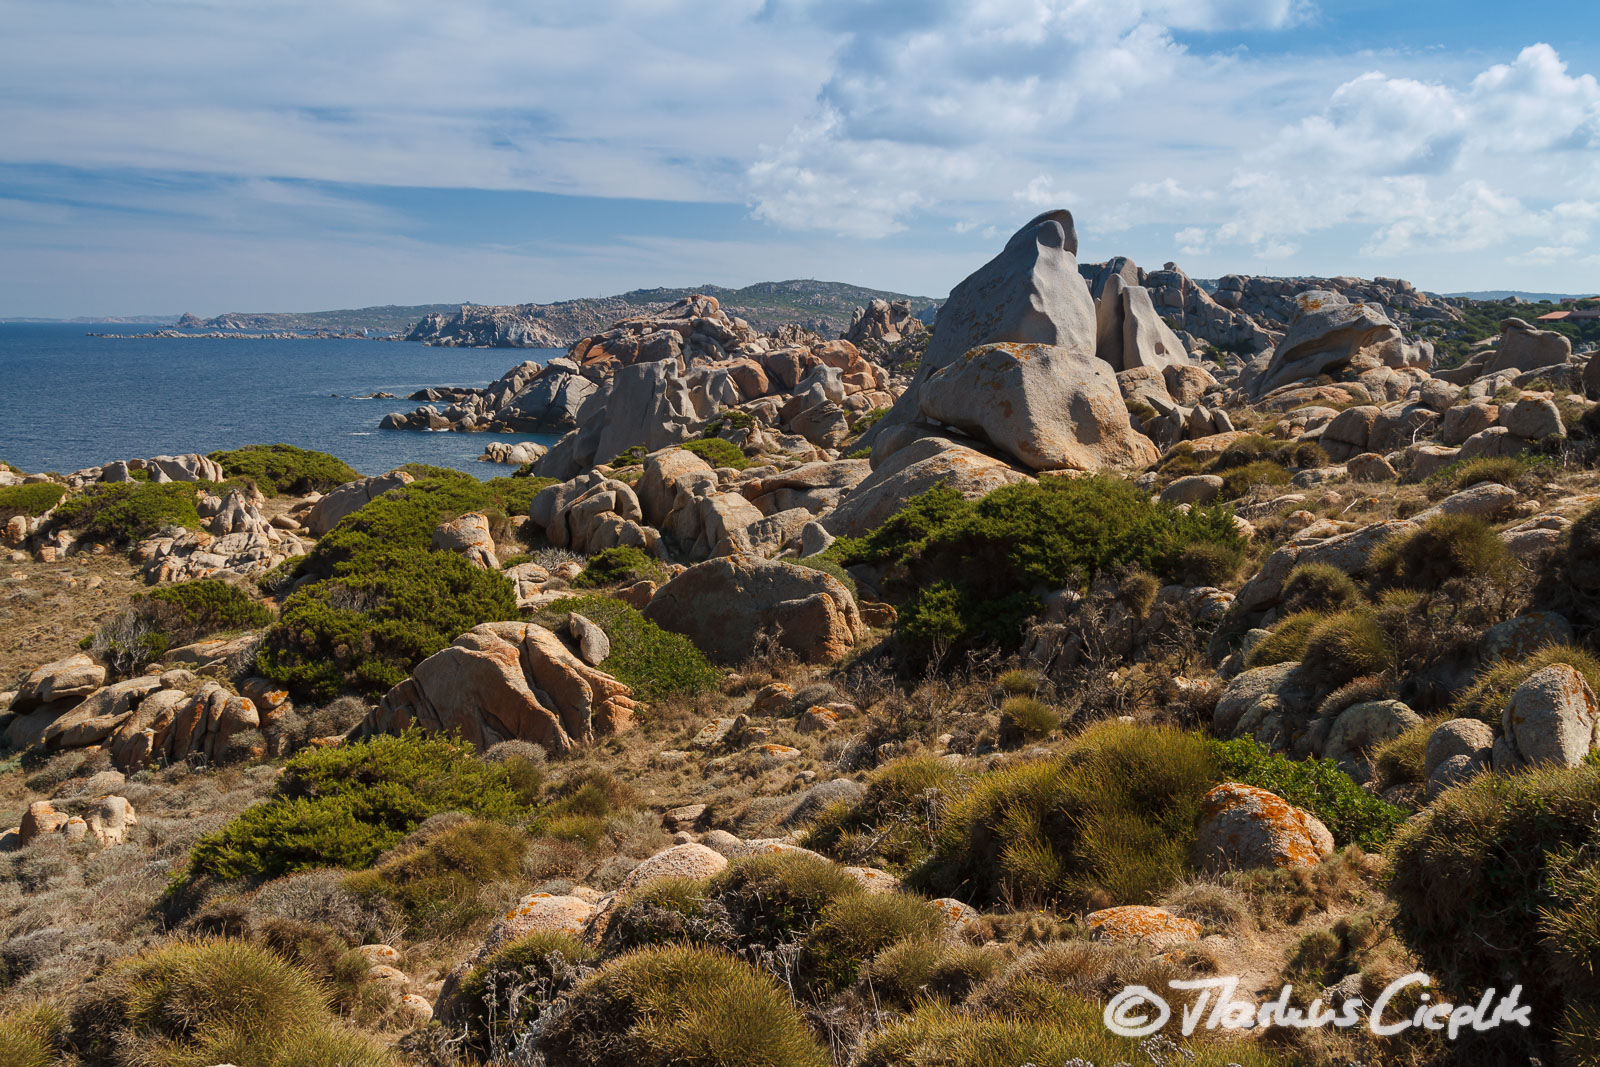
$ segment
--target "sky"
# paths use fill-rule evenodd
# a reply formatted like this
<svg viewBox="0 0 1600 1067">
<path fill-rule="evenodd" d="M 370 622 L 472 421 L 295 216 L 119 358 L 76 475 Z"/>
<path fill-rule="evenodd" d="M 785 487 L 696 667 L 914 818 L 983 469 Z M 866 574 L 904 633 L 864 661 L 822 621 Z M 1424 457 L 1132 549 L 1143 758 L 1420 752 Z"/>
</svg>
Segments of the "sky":
<svg viewBox="0 0 1600 1067">
<path fill-rule="evenodd" d="M 381 304 L 543 302 L 643 288 L 815 277 L 940 298 L 1038 211 L 1065 206 L 1076 215 L 1082 260 L 1126 255 L 1150 269 L 1173 260 L 1194 277 L 1245 274 L 1399 276 L 1435 292 L 1483 289 L 1600 293 L 1600 26 L 1591 0 L 1523 4 L 1414 0 L 500 0 L 0 0 L 0 317 L 326 309 Z"/>
</svg>

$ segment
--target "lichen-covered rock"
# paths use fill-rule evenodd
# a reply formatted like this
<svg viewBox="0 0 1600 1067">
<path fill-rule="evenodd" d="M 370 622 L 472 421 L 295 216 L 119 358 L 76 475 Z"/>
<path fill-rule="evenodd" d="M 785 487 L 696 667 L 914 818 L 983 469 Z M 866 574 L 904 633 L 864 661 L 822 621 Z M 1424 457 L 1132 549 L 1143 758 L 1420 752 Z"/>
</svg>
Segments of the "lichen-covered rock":
<svg viewBox="0 0 1600 1067">
<path fill-rule="evenodd" d="M 1290 804 L 1269 791 L 1240 783 L 1223 783 L 1206 794 L 1193 857 L 1196 865 L 1208 873 L 1258 868 L 1311 867 L 1332 853 L 1334 844 L 1331 833 L 1315 816 Z"/>
<path fill-rule="evenodd" d="M 1502 767 L 1500 758 L 1496 760 L 1496 770 L 1505 770 L 1520 766 L 1548 765 L 1578 767 L 1600 740 L 1600 711 L 1594 693 L 1580 672 L 1565 663 L 1556 663 L 1534 672 L 1514 691 L 1502 713 L 1502 732 L 1514 749 L 1514 767 Z"/>
<path fill-rule="evenodd" d="M 1201 931 L 1200 924 L 1190 919 L 1180 917 L 1160 908 L 1141 905 L 1126 905 L 1097 910 L 1084 916 L 1091 935 L 1097 940 L 1113 943 L 1135 943 L 1158 949 L 1165 949 L 1181 943 L 1199 939 Z"/>
<path fill-rule="evenodd" d="M 500 566 L 487 516 L 480 512 L 471 512 L 440 524 L 432 534 L 432 548 L 454 552 L 461 555 L 474 565 L 482 569 L 499 570 Z"/>
<path fill-rule="evenodd" d="M 1367 756 L 1381 743 L 1396 737 L 1422 722 L 1421 717 L 1399 700 L 1381 700 L 1357 703 L 1341 712 L 1330 728 L 1322 756 L 1337 762 L 1360 781 L 1368 776 Z"/>
<path fill-rule="evenodd" d="M 947 486 L 968 499 L 977 499 L 1002 486 L 1028 480 L 1028 476 L 990 456 L 944 438 L 923 435 L 880 460 L 876 459 L 872 474 L 846 494 L 836 510 L 821 521 L 828 533 L 837 537 L 859 537 L 871 532 L 899 511 L 910 498 L 939 485 Z"/>
<path fill-rule="evenodd" d="M 674 846 L 652 856 L 641 863 L 628 874 L 617 890 L 622 894 L 664 878 L 683 878 L 702 879 L 711 877 L 727 867 L 728 857 L 703 844 L 689 843 Z"/>
<path fill-rule="evenodd" d="M 1425 750 L 1424 767 L 1427 797 L 1431 800 L 1447 789 L 1463 783 L 1475 775 L 1489 769 L 1495 740 L 1493 727 L 1477 719 L 1461 718 L 1444 722 L 1430 734 Z"/>
<path fill-rule="evenodd" d="M 106 669 L 84 653 L 76 653 L 43 665 L 30 672 L 17 690 L 10 707 L 11 713 L 22 714 L 44 705 L 82 699 L 94 692 L 105 682 Z"/>
</svg>

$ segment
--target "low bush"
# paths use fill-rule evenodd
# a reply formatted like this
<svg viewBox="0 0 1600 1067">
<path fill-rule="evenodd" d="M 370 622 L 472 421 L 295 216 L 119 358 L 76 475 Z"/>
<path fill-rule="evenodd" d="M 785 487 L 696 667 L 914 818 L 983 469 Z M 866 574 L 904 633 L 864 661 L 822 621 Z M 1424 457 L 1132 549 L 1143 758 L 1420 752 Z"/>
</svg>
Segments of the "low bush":
<svg viewBox="0 0 1600 1067">
<path fill-rule="evenodd" d="M 708 899 L 716 900 L 726 911 L 732 928 L 739 940 L 770 945 L 793 940 L 811 928 L 831 903 L 863 892 L 861 885 L 834 863 L 800 852 L 780 852 L 741 859 L 713 878 L 706 891 Z"/>
<path fill-rule="evenodd" d="M 750 461 L 739 447 L 719 437 L 712 437 L 685 442 L 681 447 L 702 459 L 714 468 L 731 468 L 737 470 L 744 470 L 750 466 Z"/>
<path fill-rule="evenodd" d="M 1373 749 L 1371 756 L 1376 782 L 1385 789 L 1398 785 L 1423 785 L 1426 781 L 1425 757 L 1427 741 L 1436 728 L 1451 717 L 1446 714 L 1433 716 L 1407 729 L 1397 736 L 1381 743 Z"/>
<path fill-rule="evenodd" d="M 63 528 L 79 531 L 87 541 L 124 544 L 145 539 L 168 527 L 200 528 L 200 519 L 195 505 L 197 488 L 193 483 L 122 482 L 94 484 L 60 503 L 54 517 Z"/>
<path fill-rule="evenodd" d="M 1325 616 L 1320 611 L 1308 610 L 1289 615 L 1279 621 L 1268 636 L 1263 638 L 1249 650 L 1245 658 L 1246 666 L 1251 669 L 1289 662 L 1297 662 L 1303 659 L 1308 639 L 1312 630 Z"/>
<path fill-rule="evenodd" d="M 712 938 L 714 922 L 705 914 L 709 885 L 706 880 L 687 878 L 660 878 L 652 881 L 628 894 L 617 906 L 603 934 L 603 952 L 608 957 L 638 948 L 676 943 L 705 943 Z"/>
<path fill-rule="evenodd" d="M 1423 592 L 1435 592 L 1452 580 L 1473 579 L 1504 585 L 1512 582 L 1518 566 L 1508 547 L 1488 524 L 1472 515 L 1455 514 L 1433 517 L 1416 530 L 1393 535 L 1372 553 L 1367 568 L 1371 580 L 1378 588 L 1405 588 Z"/>
<path fill-rule="evenodd" d="M 504 767 L 477 760 L 466 743 L 413 731 L 397 736 L 379 736 L 363 742 L 301 752 L 287 762 L 273 798 L 247 809 L 218 831 L 201 838 L 193 848 L 183 881 L 191 883 L 205 876 L 224 880 L 272 878 L 293 871 L 322 866 L 364 869 L 429 817 L 445 811 L 460 811 L 486 819 L 511 823 L 529 814 L 527 802 L 514 787 Z"/>
<path fill-rule="evenodd" d="M 573 990 L 567 1008 L 545 1028 L 540 1047 L 550 1067 L 824 1067 L 829 1063 L 786 994 L 765 972 L 717 950 L 690 946 L 669 946 L 631 953 L 614 960 Z"/>
<path fill-rule="evenodd" d="M 1514 486 L 1537 467 L 1549 464 L 1549 459 L 1528 454 L 1514 456 L 1482 457 L 1457 461 L 1431 474 L 1426 480 L 1427 486 L 1441 496 L 1460 491 L 1480 483 L 1488 482 Z"/>
<path fill-rule="evenodd" d="M 583 588 L 598 588 L 611 585 L 628 584 L 643 580 L 663 581 L 665 573 L 660 561 L 634 547 L 624 546 L 604 550 L 589 558 L 587 566 L 573 581 L 572 585 Z"/>
<path fill-rule="evenodd" d="M 994 975 L 1003 962 L 999 953 L 962 942 L 939 939 L 909 939 L 895 944 L 881 952 L 863 969 L 862 974 L 876 999 L 892 1008 L 908 1011 L 930 998 L 958 1004 L 976 987 Z"/>
<path fill-rule="evenodd" d="M 861 893 L 843 896 L 830 904 L 802 941 L 798 967 L 802 981 L 810 996 L 818 999 L 854 984 L 863 967 L 880 952 L 903 940 L 934 940 L 944 935 L 946 922 L 942 914 L 918 896 L 896 892 L 880 894 Z"/>
<path fill-rule="evenodd" d="M 1233 500 L 1243 496 L 1258 486 L 1281 486 L 1290 484 L 1291 477 L 1288 471 L 1277 463 L 1267 460 L 1259 460 L 1243 465 L 1227 469 L 1221 476 L 1223 480 L 1221 495 L 1222 499 Z"/>
<path fill-rule="evenodd" d="M 528 838 L 522 831 L 502 823 L 462 819 L 432 834 L 419 831 L 414 841 L 405 841 L 371 868 L 351 875 L 347 884 L 357 895 L 382 897 L 397 907 L 407 918 L 410 937 L 435 939 L 465 933 L 477 922 L 492 915 L 495 909 L 482 891 L 485 886 L 517 880 Z"/>
<path fill-rule="evenodd" d="M 244 1067 L 299 1067 L 312 1064 L 338 1064 L 342 1067 L 388 1067 L 395 1061 L 381 1045 L 363 1035 L 337 1027 L 327 1007 L 324 990 L 311 976 L 263 947 L 237 941 L 205 940 L 171 943 L 115 967 L 73 1012 L 74 1042 L 90 1061 L 181 1066 L 229 1062 Z"/>
<path fill-rule="evenodd" d="M 272 497 L 282 493 L 305 495 L 313 492 L 326 493 L 340 485 L 360 478 L 360 474 L 339 458 L 323 452 L 302 449 L 291 445 L 281 443 L 249 445 L 231 450 L 212 452 L 209 457 L 220 465 L 228 478 L 250 479 L 265 496 Z"/>
<path fill-rule="evenodd" d="M 804 839 L 805 846 L 847 864 L 880 867 L 903 872 L 923 860 L 932 848 L 940 814 L 947 803 L 963 791 L 969 779 L 956 766 L 933 755 L 914 755 L 892 761 L 875 771 L 860 802 L 839 804 L 825 810 Z"/>
<path fill-rule="evenodd" d="M 1361 788 L 1331 760 L 1315 759 L 1297 760 L 1268 750 L 1249 737 L 1208 743 L 1217 755 L 1221 779 L 1263 788 L 1316 815 L 1328 828 L 1339 845 L 1355 844 L 1368 851 L 1378 851 L 1406 819 L 1406 812 Z"/>
<path fill-rule="evenodd" d="M 1571 666 L 1581 674 L 1593 690 L 1600 694 L 1600 658 L 1585 647 L 1564 643 L 1545 646 L 1515 660 L 1495 662 L 1486 666 L 1471 683 L 1457 697 L 1451 709 L 1457 716 L 1477 718 L 1496 726 L 1501 723 L 1501 715 L 1512 694 L 1530 675 L 1548 666 L 1562 663 Z"/>
<path fill-rule="evenodd" d="M 1000 709 L 999 732 L 1002 743 L 1012 745 L 1036 741 L 1047 737 L 1061 727 L 1061 712 L 1042 701 L 1030 696 L 1012 696 L 1003 701 Z"/>
<path fill-rule="evenodd" d="M 1504 1026 L 1483 1036 L 1474 1062 L 1522 1062 L 1530 1053 L 1545 1056 L 1561 1031 L 1570 1050 L 1592 1047 L 1597 1035 L 1592 1008 L 1600 999 L 1595 960 L 1600 958 L 1600 826 L 1593 817 L 1600 804 L 1600 767 L 1589 765 L 1575 769 L 1539 769 L 1515 775 L 1485 775 L 1442 795 L 1399 833 L 1389 852 L 1393 869 L 1390 891 L 1398 906 L 1396 925 L 1431 975 L 1460 1001 L 1491 986 L 1503 990 L 1522 985 L 1521 1003 L 1530 1007 L 1533 1031 Z"/>
<path fill-rule="evenodd" d="M 1306 679 L 1316 684 L 1321 692 L 1329 692 L 1359 677 L 1377 674 L 1394 665 L 1397 655 L 1396 646 L 1381 624 L 1378 613 L 1364 606 L 1317 619 L 1307 631 L 1301 661 L 1301 670 Z"/>
<path fill-rule="evenodd" d="M 134 597 L 127 608 L 105 620 L 83 644 L 94 656 L 120 674 L 129 674 L 162 657 L 169 649 L 221 633 L 264 627 L 272 622 L 271 612 L 237 586 L 215 579 L 201 579 L 160 587 L 147 595 Z"/>
<path fill-rule="evenodd" d="M 1215 756 L 1202 736 L 1174 729 L 1145 727 L 1113 721 L 1095 724 L 1076 739 L 1061 758 L 1016 765 L 981 776 L 967 793 L 948 806 L 939 825 L 933 855 L 911 875 L 912 884 L 941 896 L 955 896 L 981 906 L 997 902 L 1085 908 L 1147 902 L 1185 874 L 1205 791 L 1220 780 Z"/>
<path fill-rule="evenodd" d="M 576 985 L 584 970 L 598 959 L 595 951 L 573 935 L 562 932 L 537 932 L 502 946 L 465 974 L 454 996 L 454 1020 L 465 1027 L 471 1047 L 481 1055 L 491 1055 L 496 1044 L 536 1025 L 553 1000 Z"/>
<path fill-rule="evenodd" d="M 1183 551 L 1197 544 L 1213 544 L 1232 551 L 1243 545 L 1226 507 L 1199 507 L 1186 513 L 1155 502 L 1128 481 L 1099 476 L 1023 483 L 1000 488 L 973 503 L 943 485 L 914 497 L 895 515 L 863 539 L 840 539 L 826 554 L 844 565 L 879 564 L 890 569 L 884 590 L 902 605 L 901 633 L 927 651 L 977 644 L 1017 645 L 1024 621 L 1040 609 L 1035 589 L 1082 588 L 1098 573 L 1135 566 L 1168 581 L 1179 578 Z"/>
<path fill-rule="evenodd" d="M 1283 583 L 1280 601 L 1280 612 L 1286 616 L 1302 612 L 1334 613 L 1350 609 L 1361 603 L 1363 599 L 1360 588 L 1347 573 L 1329 564 L 1303 564 L 1293 569 Z"/>
<path fill-rule="evenodd" d="M 1002 672 L 996 679 L 996 683 L 1006 696 L 1033 696 L 1038 692 L 1041 680 L 1039 673 L 1033 670 L 1018 668 Z"/>
<path fill-rule="evenodd" d="M 599 595 L 561 598 L 546 609 L 547 614 L 564 622 L 567 613 L 576 612 L 591 620 L 605 632 L 611 643 L 611 653 L 602 665 L 604 669 L 632 688 L 637 698 L 650 701 L 676 696 L 693 696 L 708 692 L 718 684 L 723 675 L 688 638 L 661 629 L 619 599 Z"/>
<path fill-rule="evenodd" d="M 54 483 L 43 482 L 0 487 L 0 525 L 19 515 L 30 518 L 41 516 L 57 505 L 67 493 L 66 487 Z"/>
</svg>

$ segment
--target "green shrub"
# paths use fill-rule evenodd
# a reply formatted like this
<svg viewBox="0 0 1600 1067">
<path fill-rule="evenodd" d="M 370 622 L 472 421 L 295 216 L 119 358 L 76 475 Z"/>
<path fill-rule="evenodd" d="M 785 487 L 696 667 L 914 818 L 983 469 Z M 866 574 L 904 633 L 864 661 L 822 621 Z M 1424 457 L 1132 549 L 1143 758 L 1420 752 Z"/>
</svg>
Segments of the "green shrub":
<svg viewBox="0 0 1600 1067">
<path fill-rule="evenodd" d="M 106 619 L 82 645 L 118 674 L 131 674 L 163 656 L 171 648 L 191 643 L 215 634 L 267 626 L 273 619 L 269 611 L 238 587 L 219 580 L 202 579 L 160 587 L 146 596 L 135 596 L 126 609 Z"/>
<path fill-rule="evenodd" d="M 848 864 L 880 867 L 903 872 L 923 860 L 931 850 L 941 811 L 951 798 L 963 792 L 967 779 L 957 766 L 935 756 L 923 754 L 896 759 L 876 770 L 860 802 L 838 804 L 824 811 L 803 840 L 806 847 Z"/>
<path fill-rule="evenodd" d="M 338 1028 L 327 1008 L 324 991 L 310 975 L 262 947 L 238 941 L 206 940 L 170 943 L 143 956 L 117 965 L 100 992 L 74 1009 L 75 1034 L 84 1033 L 91 1048 L 91 1062 L 113 1062 L 190 1065 L 226 1062 L 248 1067 L 307 1067 L 313 1064 L 337 1064 L 341 1067 L 389 1067 L 394 1061 L 383 1047 L 364 1035 Z"/>
<path fill-rule="evenodd" d="M 802 942 L 798 966 L 802 982 L 811 996 L 820 998 L 854 984 L 863 967 L 881 951 L 903 940 L 933 940 L 945 934 L 946 919 L 924 899 L 901 892 L 880 894 L 859 894 L 843 897 L 830 904 Z"/>
<path fill-rule="evenodd" d="M 279 621 L 269 632 L 256 664 L 262 674 L 310 698 L 326 701 L 347 687 L 377 696 L 406 678 L 416 663 L 450 644 L 461 633 L 481 623 L 517 618 L 514 588 L 502 574 L 477 568 L 455 553 L 431 550 L 432 531 L 442 521 L 473 510 L 525 511 L 531 497 L 526 480 L 497 479 L 483 484 L 462 473 L 447 472 L 448 476 L 435 474 L 372 500 L 321 538 L 298 570 L 310 579 L 285 600 Z"/>
<path fill-rule="evenodd" d="M 1014 696 L 1007 699 L 1001 704 L 999 730 L 1003 743 L 1015 744 L 1039 740 L 1048 736 L 1061 727 L 1061 713 L 1056 709 L 1032 696 Z"/>
<path fill-rule="evenodd" d="M 1176 579 L 1186 586 L 1220 586 L 1232 583 L 1245 559 L 1245 553 L 1243 547 L 1204 542 L 1188 545 L 1179 553 L 1175 568 Z"/>
<path fill-rule="evenodd" d="M 465 743 L 412 730 L 400 736 L 379 736 L 363 742 L 301 752 L 288 761 L 272 798 L 241 813 L 220 830 L 205 836 L 194 846 L 184 878 L 189 883 L 203 877 L 262 880 L 319 865 L 363 869 L 433 814 L 456 810 L 483 818 L 511 822 L 528 815 L 527 801 L 514 788 L 504 767 L 477 760 Z"/>
<path fill-rule="evenodd" d="M 264 596 L 275 597 L 287 592 L 300 575 L 302 565 L 308 557 L 304 553 L 287 557 L 276 566 L 256 579 L 257 588 Z"/>
<path fill-rule="evenodd" d="M 370 869 L 351 875 L 346 885 L 359 896 L 381 896 L 396 906 L 406 915 L 412 937 L 440 938 L 463 933 L 493 913 L 493 906 L 484 900 L 481 890 L 486 885 L 509 882 L 519 877 L 521 858 L 529 840 L 522 831 L 500 823 L 468 819 L 428 836 L 408 848 L 403 845 Z"/>
<path fill-rule="evenodd" d="M 1568 664 L 1578 671 L 1596 692 L 1600 694 L 1600 658 L 1585 647 L 1563 643 L 1544 646 L 1517 660 L 1495 662 L 1485 667 L 1468 687 L 1457 696 L 1452 709 L 1457 716 L 1477 718 L 1496 726 L 1500 724 L 1502 711 L 1513 693 L 1529 676 L 1545 667 L 1557 664 Z"/>
<path fill-rule="evenodd" d="M 798 566 L 828 574 L 843 585 L 850 593 L 853 598 L 858 596 L 857 584 L 846 570 L 834 560 L 821 554 L 809 557 L 788 561 Z"/>
<path fill-rule="evenodd" d="M 1600 829 L 1593 816 L 1600 807 L 1600 767 L 1590 765 L 1575 769 L 1548 768 L 1511 775 L 1484 775 L 1442 795 L 1399 833 L 1389 852 L 1393 870 L 1390 891 L 1398 906 L 1396 925 L 1431 975 L 1460 1001 L 1490 986 L 1503 990 L 1520 983 L 1537 1041 L 1550 1042 L 1558 1029 L 1569 1032 L 1569 1048 L 1593 1042 L 1592 1006 L 1600 1000 L 1600 982 L 1593 962 L 1600 957 Z M 1512 1062 L 1528 1055 L 1517 1027 L 1502 1027 L 1486 1036 L 1479 1062 Z"/>
<path fill-rule="evenodd" d="M 827 906 L 840 899 L 861 894 L 864 890 L 856 880 L 833 863 L 800 852 L 776 852 L 738 860 L 712 879 L 706 896 L 719 902 L 728 914 L 728 920 L 740 941 L 770 945 L 794 939 L 815 924 Z"/>
<path fill-rule="evenodd" d="M 1359 587 L 1347 573 L 1329 564 L 1303 564 L 1293 569 L 1283 583 L 1280 610 L 1284 615 L 1305 612 L 1335 613 L 1357 606 L 1363 599 Z"/>
<path fill-rule="evenodd" d="M 216 633 L 252 629 L 271 623 L 270 612 L 240 588 L 227 582 L 211 579 L 200 579 L 161 587 L 148 594 L 149 601 L 165 605 L 173 609 L 181 626 L 180 636 L 188 640 Z"/>
<path fill-rule="evenodd" d="M 269 631 L 257 658 L 257 671 L 303 696 L 324 702 L 348 688 L 376 697 L 406 679 L 417 662 L 448 646 L 460 634 L 482 623 L 517 618 L 515 591 L 503 574 L 478 568 L 456 553 L 398 549 L 388 552 L 367 554 L 339 565 L 334 577 L 301 586 L 284 601 L 278 622 Z"/>
<path fill-rule="evenodd" d="M 931 649 L 969 644 L 1017 645 L 1024 621 L 1040 608 L 1034 590 L 1084 586 L 1095 574 L 1135 566 L 1168 580 L 1179 578 L 1182 554 L 1189 546 L 1204 542 L 1235 550 L 1243 546 L 1227 508 L 1196 507 L 1187 513 L 1156 503 L 1128 481 L 1099 477 L 1051 479 L 1002 487 L 974 504 L 943 485 L 912 498 L 899 512 L 863 539 L 842 539 L 827 554 L 845 565 L 882 564 L 890 567 L 885 591 L 903 605 L 901 631 L 916 644 Z"/>
<path fill-rule="evenodd" d="M 454 1018 L 466 1027 L 472 1047 L 480 1054 L 488 1054 L 498 1038 L 506 1038 L 530 1028 L 539 1021 L 544 1007 L 558 995 L 567 992 L 577 983 L 581 968 L 596 962 L 597 952 L 569 933 L 551 931 L 534 933 L 502 946 L 466 973 L 456 991 Z"/>
<path fill-rule="evenodd" d="M 590 558 L 584 571 L 579 574 L 572 584 L 584 588 L 597 588 L 610 585 L 629 584 L 643 580 L 662 581 L 665 573 L 659 560 L 634 547 L 624 546 L 604 550 Z"/>
<path fill-rule="evenodd" d="M 608 957 L 637 948 L 675 943 L 705 943 L 714 936 L 705 912 L 709 885 L 707 880 L 674 877 L 656 879 L 631 892 L 618 904 L 605 929 L 603 937 L 603 952 Z"/>
<path fill-rule="evenodd" d="M 63 1050 L 67 1018 L 58 1008 L 41 1003 L 10 1008 L 0 1015 L 0 1062 L 10 1067 L 52 1067 L 59 1062 L 58 1053 Z"/>
<path fill-rule="evenodd" d="M 651 701 L 676 696 L 693 696 L 707 692 L 717 685 L 722 675 L 688 638 L 661 629 L 623 602 L 612 597 L 589 595 L 559 599 L 546 609 L 547 616 L 565 621 L 567 613 L 576 612 L 591 620 L 605 632 L 611 643 L 611 652 L 602 668 L 632 688 L 637 699 Z"/>
<path fill-rule="evenodd" d="M 566 1010 L 545 1029 L 540 1047 L 551 1067 L 823 1067 L 830 1062 L 816 1043 L 784 991 L 763 971 L 716 950 L 689 946 L 671 946 L 630 953 L 612 961 L 573 991 Z"/>
<path fill-rule="evenodd" d="M 730 442 L 717 437 L 685 442 L 681 447 L 704 460 L 714 468 L 731 468 L 737 470 L 744 470 L 750 466 L 750 461 L 738 447 Z"/>
<path fill-rule="evenodd" d="M 1416 530 L 1393 535 L 1372 553 L 1367 569 L 1374 584 L 1381 588 L 1406 588 L 1424 592 L 1436 591 L 1450 580 L 1473 578 L 1504 584 L 1510 581 L 1518 566 L 1505 543 L 1489 525 L 1474 516 L 1457 514 L 1435 516 Z"/>
<path fill-rule="evenodd" d="M 1240 738 L 1231 741 L 1208 741 L 1218 761 L 1221 780 L 1235 781 L 1265 789 L 1312 813 L 1328 827 L 1338 845 L 1355 844 L 1368 851 L 1378 851 L 1407 817 L 1404 811 L 1361 788 L 1331 760 L 1312 759 L 1298 760 L 1265 749 L 1251 738 Z"/>
<path fill-rule="evenodd" d="M 237 449 L 213 452 L 208 457 L 220 464 L 226 477 L 249 479 L 269 498 L 284 492 L 303 496 L 313 492 L 326 493 L 342 484 L 359 479 L 360 474 L 343 461 L 327 453 L 301 449 L 291 445 L 281 443 L 268 445 L 248 445 Z"/>
<path fill-rule="evenodd" d="M 859 435 L 864 433 L 871 428 L 891 410 L 885 406 L 871 409 L 857 417 L 851 426 L 852 434 Z"/>
<path fill-rule="evenodd" d="M 199 528 L 200 520 L 196 507 L 196 485 L 192 483 L 169 483 L 124 482 L 94 484 L 58 505 L 55 517 L 62 527 L 81 531 L 83 537 L 92 542 L 127 543 L 145 539 L 170 526 Z"/>
<path fill-rule="evenodd" d="M 67 493 L 66 487 L 54 483 L 42 482 L 0 487 L 0 525 L 18 515 L 31 518 L 43 515 L 58 504 Z"/>
<path fill-rule="evenodd" d="M 1147 902 L 1187 873 L 1203 796 L 1220 778 L 1215 756 L 1201 736 L 1173 729 L 1111 722 L 1098 723 L 1079 736 L 1061 758 L 1015 765 L 981 776 L 965 795 L 949 804 L 939 825 L 933 855 L 912 874 L 912 883 L 933 893 L 985 905 L 1001 901 L 1080 908 Z"/>
</svg>

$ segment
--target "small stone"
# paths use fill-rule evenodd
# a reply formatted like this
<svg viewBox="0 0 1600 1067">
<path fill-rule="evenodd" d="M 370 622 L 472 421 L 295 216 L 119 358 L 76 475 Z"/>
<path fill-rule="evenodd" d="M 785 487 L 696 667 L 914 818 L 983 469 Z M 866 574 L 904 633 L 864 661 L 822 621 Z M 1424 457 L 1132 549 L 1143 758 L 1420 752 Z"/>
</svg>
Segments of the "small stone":
<svg viewBox="0 0 1600 1067">
<path fill-rule="evenodd" d="M 1161 908 L 1141 905 L 1127 905 L 1090 912 L 1085 918 L 1091 934 L 1098 940 L 1114 943 L 1141 943 L 1151 947 L 1165 949 L 1184 942 L 1199 940 L 1201 930 L 1199 923 L 1173 914 Z"/>
</svg>

